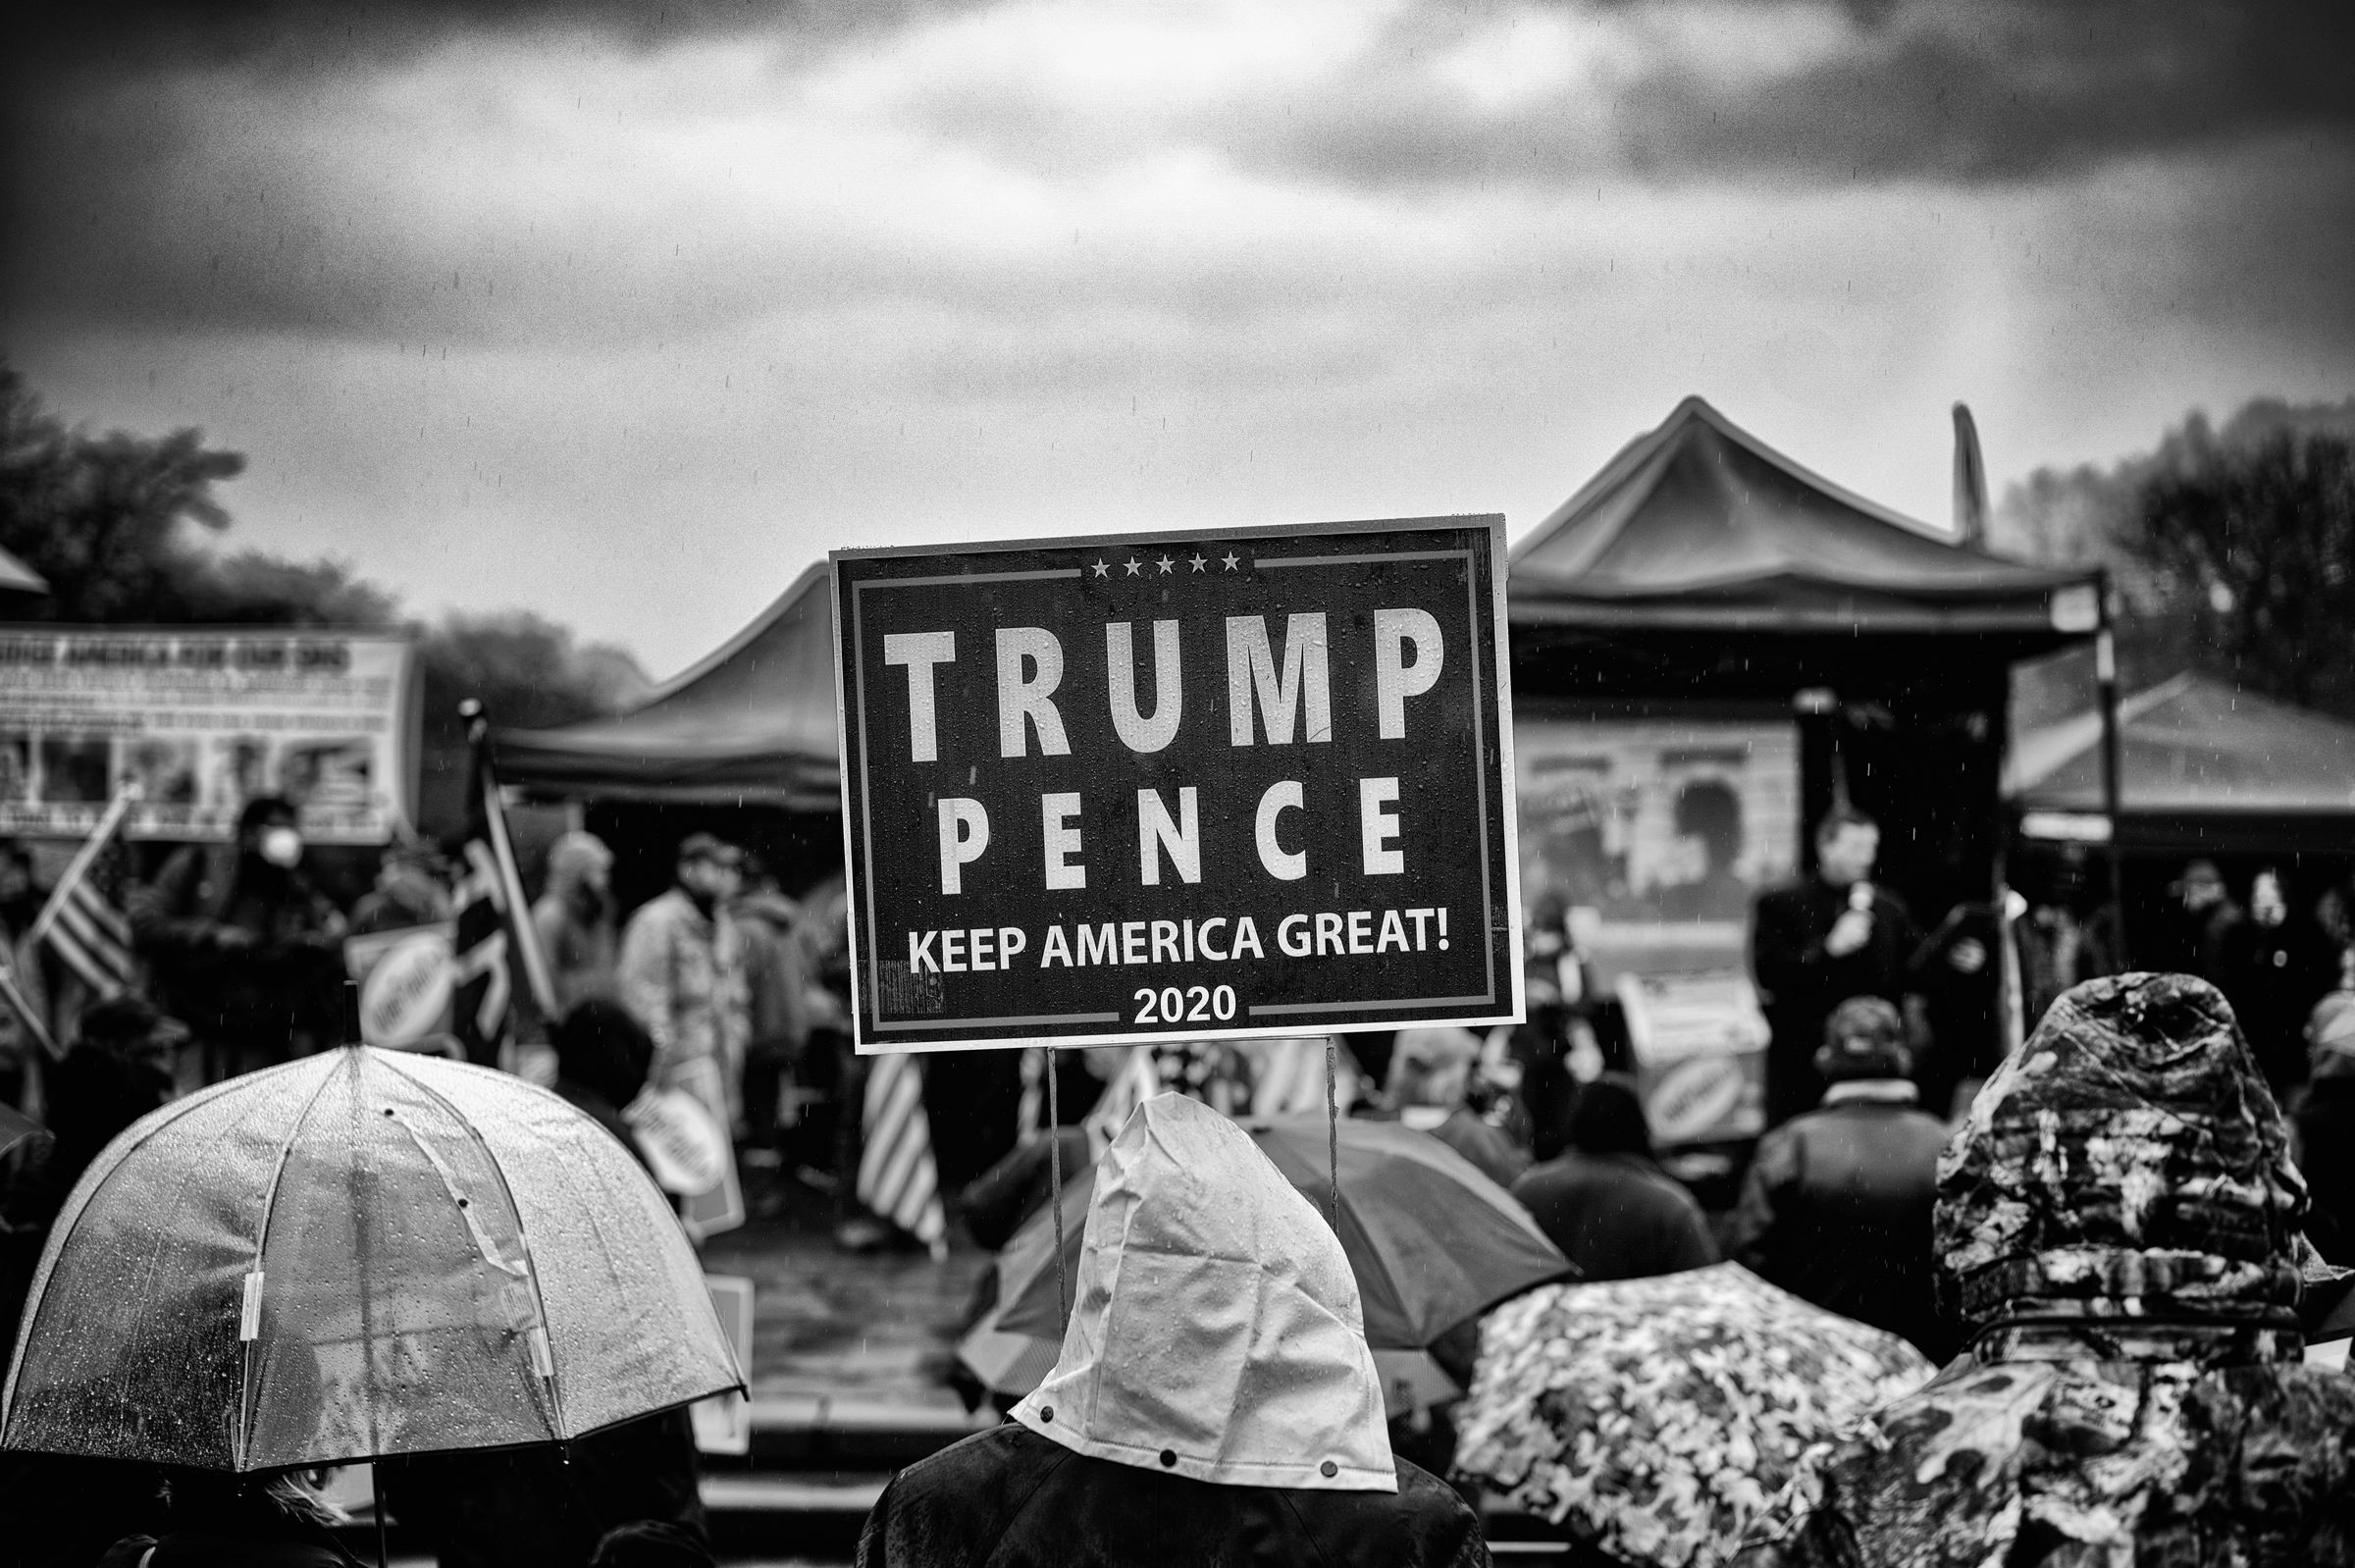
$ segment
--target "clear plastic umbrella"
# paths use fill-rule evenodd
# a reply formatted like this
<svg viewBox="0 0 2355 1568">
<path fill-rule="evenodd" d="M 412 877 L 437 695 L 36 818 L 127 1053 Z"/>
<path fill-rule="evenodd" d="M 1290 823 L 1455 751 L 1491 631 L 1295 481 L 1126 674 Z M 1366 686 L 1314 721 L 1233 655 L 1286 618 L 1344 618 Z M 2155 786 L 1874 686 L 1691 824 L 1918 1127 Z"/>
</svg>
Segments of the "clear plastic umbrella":
<svg viewBox="0 0 2355 1568">
<path fill-rule="evenodd" d="M 101 1153 L 70 1196 L 45 1246 L 0 1402 L 0 1447 L 250 1472 L 405 1454 L 560 1441 L 744 1385 L 741 1369 L 715 1318 L 696 1257 L 668 1205 L 621 1143 L 556 1096 L 496 1071 L 353 1046 L 231 1080 L 145 1117 Z"/>
</svg>

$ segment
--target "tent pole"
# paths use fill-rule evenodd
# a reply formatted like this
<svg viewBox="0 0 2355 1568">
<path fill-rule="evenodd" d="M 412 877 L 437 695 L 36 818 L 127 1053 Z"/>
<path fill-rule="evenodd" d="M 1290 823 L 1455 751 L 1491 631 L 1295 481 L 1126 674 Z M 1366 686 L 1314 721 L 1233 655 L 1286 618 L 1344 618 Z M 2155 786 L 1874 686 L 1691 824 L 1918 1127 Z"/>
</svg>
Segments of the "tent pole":
<svg viewBox="0 0 2355 1568">
<path fill-rule="evenodd" d="M 2120 972 L 2130 967 L 2123 909 L 2121 832 L 2120 731 L 2118 664 L 2111 616 L 2109 576 L 2105 570 L 2097 578 L 2098 612 L 2096 646 L 2096 672 L 2101 723 L 2101 776 L 2104 813 L 2109 825 L 2106 848 L 2109 881 L 2109 906 L 2114 959 Z"/>
</svg>

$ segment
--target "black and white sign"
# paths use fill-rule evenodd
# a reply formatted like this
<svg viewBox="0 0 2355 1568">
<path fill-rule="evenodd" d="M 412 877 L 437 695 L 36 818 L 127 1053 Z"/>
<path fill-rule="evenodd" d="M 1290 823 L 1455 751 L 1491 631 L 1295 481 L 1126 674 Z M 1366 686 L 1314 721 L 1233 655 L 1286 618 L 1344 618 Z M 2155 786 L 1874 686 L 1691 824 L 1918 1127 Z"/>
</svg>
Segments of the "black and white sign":
<svg viewBox="0 0 2355 1568">
<path fill-rule="evenodd" d="M 859 1047 L 862 1052 L 1321 1032 L 1519 1020 L 1518 883 L 1502 588 L 1502 518 L 1470 517 L 835 553 L 833 563 Z"/>
</svg>

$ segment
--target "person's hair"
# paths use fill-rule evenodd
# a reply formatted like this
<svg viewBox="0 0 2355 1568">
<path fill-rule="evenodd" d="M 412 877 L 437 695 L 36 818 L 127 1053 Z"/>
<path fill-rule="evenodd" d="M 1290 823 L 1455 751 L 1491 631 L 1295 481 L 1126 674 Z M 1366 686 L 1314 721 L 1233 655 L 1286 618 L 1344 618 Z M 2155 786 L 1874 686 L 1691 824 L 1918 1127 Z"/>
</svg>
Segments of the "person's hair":
<svg viewBox="0 0 2355 1568">
<path fill-rule="evenodd" d="M 651 1035 L 625 1006 L 609 998 L 592 996 L 577 1003 L 550 1031 L 560 1076 L 599 1092 L 619 1108 L 636 1097 L 650 1074 L 654 1049 Z"/>
<path fill-rule="evenodd" d="M 590 1568 L 712 1568 L 715 1560 L 705 1538 L 677 1523 L 644 1520 L 615 1527 L 599 1540 L 590 1561 Z"/>
<path fill-rule="evenodd" d="M 742 851 L 709 832 L 699 831 L 690 834 L 680 842 L 676 859 L 678 864 L 683 865 L 696 862 L 732 862 L 742 867 Z"/>
<path fill-rule="evenodd" d="M 1828 1080 L 1906 1076 L 1911 1071 L 1911 1054 L 1907 1042 L 1904 1021 L 1898 1008 L 1880 996 L 1848 997 L 1827 1019 L 1823 1042 L 1812 1059 L 1816 1072 Z"/>
<path fill-rule="evenodd" d="M 326 1499 L 323 1484 L 324 1472 L 316 1470 L 277 1472 L 265 1475 L 243 1475 L 173 1466 L 164 1472 L 159 1489 L 177 1527 L 240 1520 L 276 1514 L 329 1529 L 348 1522 L 348 1516 Z"/>
<path fill-rule="evenodd" d="M 1834 838 L 1844 829 L 1852 826 L 1869 829 L 1877 833 L 1880 829 L 1874 818 L 1852 804 L 1838 804 L 1827 810 L 1817 823 L 1814 834 L 1815 842 L 1821 844 Z"/>
<path fill-rule="evenodd" d="M 298 820 L 298 814 L 292 803 L 283 796 L 263 795 L 247 799 L 236 818 L 236 834 L 241 837 L 260 827 L 281 821 L 290 824 Z"/>
<path fill-rule="evenodd" d="M 1744 839 L 1743 815 L 1740 798 L 1722 779 L 1703 779 L 1685 784 L 1675 803 L 1674 820 L 1678 833 L 1700 838 L 1709 847 L 1714 867 L 1728 869 L 1741 853 Z"/>
<path fill-rule="evenodd" d="M 1580 1087 L 1572 1104 L 1565 1127 L 1566 1142 L 1577 1151 L 1595 1155 L 1629 1153 L 1651 1157 L 1654 1151 L 1642 1100 L 1632 1080 L 1619 1073 L 1605 1073 Z"/>
</svg>

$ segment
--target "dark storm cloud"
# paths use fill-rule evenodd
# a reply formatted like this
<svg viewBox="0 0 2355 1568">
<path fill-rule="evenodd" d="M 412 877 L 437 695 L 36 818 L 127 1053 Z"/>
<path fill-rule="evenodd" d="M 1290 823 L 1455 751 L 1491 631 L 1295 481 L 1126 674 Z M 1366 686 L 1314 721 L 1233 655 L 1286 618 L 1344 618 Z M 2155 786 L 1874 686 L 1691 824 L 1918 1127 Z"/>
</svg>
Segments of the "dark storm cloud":
<svg viewBox="0 0 2355 1568">
<path fill-rule="evenodd" d="M 354 64 L 431 47 L 454 36 L 579 29 L 649 47 L 687 38 L 783 27 L 814 40 L 896 26 L 914 14 L 957 9 L 965 0 L 63 0 L 23 9 L 14 27 L 20 63 L 46 71 L 81 68 L 110 74 L 165 66 L 198 67 L 231 64 L 296 69 Z"/>
<path fill-rule="evenodd" d="M 2355 136 L 2355 5 L 2336 0 L 2243 6 L 2231 0 L 1870 0 L 1835 6 L 1615 0 L 1545 8 L 1552 16 L 1618 36 L 1596 65 L 1499 112 L 1435 81 L 1419 66 L 1482 16 L 1450 9 L 1410 16 L 1341 88 L 1313 101 L 1234 105 L 1219 137 L 1252 165 L 1300 171 L 1363 186 L 1454 185 L 1475 178 L 1570 186 L 1603 172 L 1662 180 L 1784 177 L 1812 182 L 1894 179 L 1962 182 L 2067 176 L 2110 159 L 2175 152 L 2290 132 Z M 1535 45 L 1576 53 L 1578 31 Z"/>
</svg>

